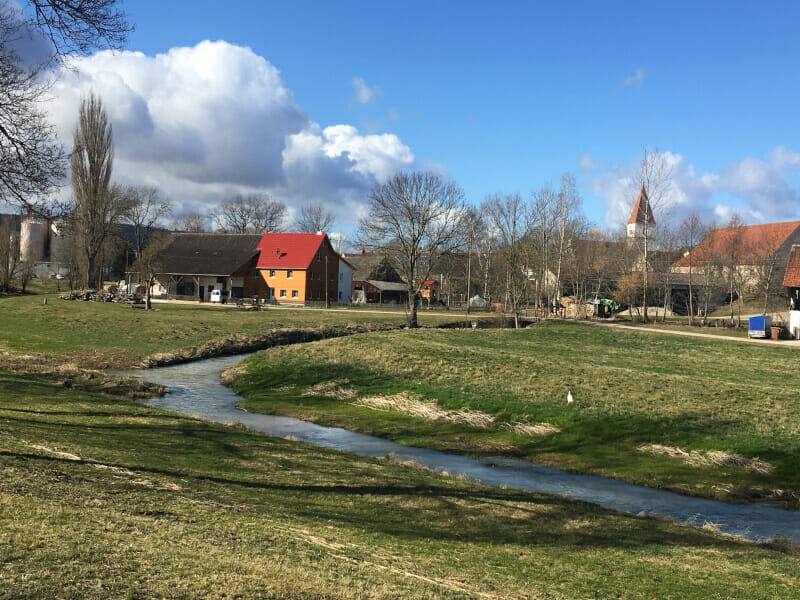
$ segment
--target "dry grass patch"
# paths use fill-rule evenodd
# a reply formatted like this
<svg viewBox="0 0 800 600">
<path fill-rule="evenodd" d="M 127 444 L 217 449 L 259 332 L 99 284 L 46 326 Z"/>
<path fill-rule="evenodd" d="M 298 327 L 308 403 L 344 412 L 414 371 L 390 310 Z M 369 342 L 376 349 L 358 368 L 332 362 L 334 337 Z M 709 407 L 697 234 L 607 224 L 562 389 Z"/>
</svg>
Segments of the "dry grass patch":
<svg viewBox="0 0 800 600">
<path fill-rule="evenodd" d="M 442 421 L 466 425 L 481 429 L 489 429 L 497 424 L 494 416 L 478 410 L 464 409 L 447 411 L 433 402 L 412 397 L 409 393 L 403 392 L 398 394 L 383 396 L 374 396 L 360 399 L 352 404 L 376 410 L 391 412 L 399 412 L 430 421 Z M 501 428 L 523 436 L 533 436 L 546 435 L 559 432 L 559 428 L 547 423 L 535 423 L 518 421 L 500 424 Z"/>
<path fill-rule="evenodd" d="M 774 465 L 756 458 L 748 458 L 739 454 L 720 451 L 707 451 L 703 452 L 695 451 L 686 451 L 680 448 L 656 444 L 643 444 L 638 447 L 638 451 L 659 455 L 665 455 L 694 466 L 733 466 L 742 468 L 749 471 L 766 474 L 774 471 Z"/>
<path fill-rule="evenodd" d="M 332 381 L 319 383 L 307 388 L 303 393 L 304 396 L 317 396 L 330 397 L 339 400 L 349 400 L 354 398 L 358 395 L 357 391 L 351 388 L 341 387 L 349 383 L 346 379 L 339 381 Z"/>
</svg>

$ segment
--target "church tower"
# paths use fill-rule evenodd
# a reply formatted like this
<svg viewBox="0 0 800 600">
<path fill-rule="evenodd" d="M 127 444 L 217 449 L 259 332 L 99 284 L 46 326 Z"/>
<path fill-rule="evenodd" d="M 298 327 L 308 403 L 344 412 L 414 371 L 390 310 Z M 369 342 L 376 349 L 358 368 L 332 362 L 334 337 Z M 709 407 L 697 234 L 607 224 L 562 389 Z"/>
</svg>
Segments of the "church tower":
<svg viewBox="0 0 800 600">
<path fill-rule="evenodd" d="M 642 186 L 627 225 L 627 236 L 629 239 L 642 238 L 645 236 L 645 227 L 648 239 L 652 239 L 655 232 L 656 224 L 645 188 L 646 187 Z"/>
</svg>

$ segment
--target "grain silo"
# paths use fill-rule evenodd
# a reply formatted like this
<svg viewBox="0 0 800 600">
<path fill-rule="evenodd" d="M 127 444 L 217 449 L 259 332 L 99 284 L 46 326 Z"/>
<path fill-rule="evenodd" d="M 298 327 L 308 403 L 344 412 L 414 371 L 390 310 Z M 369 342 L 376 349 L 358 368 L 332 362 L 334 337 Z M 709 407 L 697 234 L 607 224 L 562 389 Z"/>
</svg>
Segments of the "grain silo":
<svg viewBox="0 0 800 600">
<path fill-rule="evenodd" d="M 20 234 L 20 256 L 21 260 L 35 263 L 44 260 L 47 250 L 47 245 L 49 234 L 49 223 L 44 219 L 28 216 L 21 219 Z"/>
</svg>

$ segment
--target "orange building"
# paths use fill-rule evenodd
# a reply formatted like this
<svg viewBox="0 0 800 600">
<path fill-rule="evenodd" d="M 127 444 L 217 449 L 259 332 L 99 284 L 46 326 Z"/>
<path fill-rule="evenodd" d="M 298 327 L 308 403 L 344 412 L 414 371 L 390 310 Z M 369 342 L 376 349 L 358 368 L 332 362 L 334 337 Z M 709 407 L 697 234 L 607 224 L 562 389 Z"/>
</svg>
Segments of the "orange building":
<svg viewBox="0 0 800 600">
<path fill-rule="evenodd" d="M 258 245 L 259 254 L 254 260 L 254 267 L 249 270 L 246 286 L 253 294 L 279 304 L 304 304 L 308 302 L 323 302 L 328 298 L 330 302 L 338 302 L 339 256 L 333 248 L 326 234 L 322 233 L 266 233 Z"/>
</svg>

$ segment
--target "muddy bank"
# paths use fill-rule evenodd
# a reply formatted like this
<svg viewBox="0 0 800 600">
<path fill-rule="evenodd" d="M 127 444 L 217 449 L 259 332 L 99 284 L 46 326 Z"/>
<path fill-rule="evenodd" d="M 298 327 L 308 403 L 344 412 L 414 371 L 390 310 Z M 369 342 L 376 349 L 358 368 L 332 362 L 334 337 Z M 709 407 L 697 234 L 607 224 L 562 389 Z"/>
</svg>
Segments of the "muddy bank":
<svg viewBox="0 0 800 600">
<path fill-rule="evenodd" d="M 205 359 L 253 352 L 277 346 L 303 343 L 364 333 L 402 329 L 402 325 L 390 324 L 351 324 L 339 326 L 327 326 L 312 328 L 285 328 L 273 330 L 260 336 L 235 335 L 212 340 L 200 346 L 174 352 L 160 353 L 146 357 L 137 367 L 148 368 L 180 364 Z"/>
</svg>

